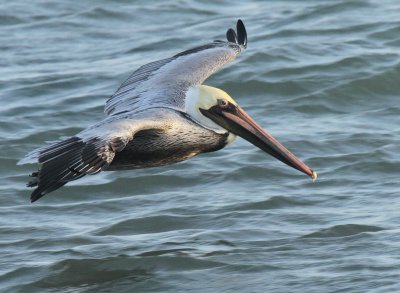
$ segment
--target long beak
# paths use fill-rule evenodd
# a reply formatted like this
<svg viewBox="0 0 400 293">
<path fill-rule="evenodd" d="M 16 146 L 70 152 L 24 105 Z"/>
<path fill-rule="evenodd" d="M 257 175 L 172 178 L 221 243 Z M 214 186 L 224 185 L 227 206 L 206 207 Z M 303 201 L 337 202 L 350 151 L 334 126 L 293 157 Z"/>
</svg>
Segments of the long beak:
<svg viewBox="0 0 400 293">
<path fill-rule="evenodd" d="M 240 106 L 231 104 L 224 109 L 216 106 L 207 111 L 203 109 L 202 113 L 227 130 L 245 139 L 262 150 L 268 153 L 284 163 L 308 175 L 314 180 L 316 180 L 318 174 L 311 169 L 268 133 L 259 126 Z"/>
</svg>

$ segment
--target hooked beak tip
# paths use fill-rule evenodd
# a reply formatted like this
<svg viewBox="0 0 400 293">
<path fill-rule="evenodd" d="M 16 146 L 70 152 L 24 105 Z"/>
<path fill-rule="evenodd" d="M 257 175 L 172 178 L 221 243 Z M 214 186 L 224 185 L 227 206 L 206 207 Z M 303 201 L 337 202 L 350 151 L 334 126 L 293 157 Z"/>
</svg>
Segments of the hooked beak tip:
<svg viewBox="0 0 400 293">
<path fill-rule="evenodd" d="M 312 171 L 311 177 L 313 181 L 314 182 L 315 182 L 318 176 L 316 172 L 314 171 Z"/>
</svg>

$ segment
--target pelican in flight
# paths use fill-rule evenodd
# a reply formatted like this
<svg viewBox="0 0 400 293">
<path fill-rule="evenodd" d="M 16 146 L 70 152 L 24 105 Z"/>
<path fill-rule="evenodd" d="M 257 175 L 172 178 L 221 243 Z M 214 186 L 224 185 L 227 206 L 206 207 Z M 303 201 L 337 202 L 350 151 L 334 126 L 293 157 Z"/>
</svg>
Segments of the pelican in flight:
<svg viewBox="0 0 400 293">
<path fill-rule="evenodd" d="M 315 180 L 318 175 L 262 128 L 223 90 L 202 84 L 208 77 L 236 58 L 247 47 L 247 35 L 243 22 L 238 19 L 236 31 L 230 28 L 226 33 L 227 41 L 216 41 L 184 51 L 171 57 L 146 64 L 135 71 L 106 102 L 105 109 L 106 118 L 71 137 L 65 138 L 33 151 L 21 160 L 18 164 L 37 163 L 41 165 L 38 171 L 31 174 L 33 180 L 28 183 L 27 187 L 35 187 L 31 195 L 32 202 L 74 180 L 104 171 L 124 170 L 160 166 L 183 161 L 202 153 L 217 151 L 223 148 L 233 141 L 237 135 L 286 164 L 306 174 Z"/>
</svg>

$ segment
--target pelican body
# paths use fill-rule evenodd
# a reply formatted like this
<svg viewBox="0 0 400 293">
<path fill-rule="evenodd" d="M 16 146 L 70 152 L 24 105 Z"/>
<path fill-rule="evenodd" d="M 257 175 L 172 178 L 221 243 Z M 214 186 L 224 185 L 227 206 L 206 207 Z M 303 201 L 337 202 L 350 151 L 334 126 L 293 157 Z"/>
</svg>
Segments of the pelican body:
<svg viewBox="0 0 400 293">
<path fill-rule="evenodd" d="M 217 133 L 209 129 L 205 128 L 178 112 L 167 110 L 156 110 L 160 113 L 153 113 L 165 122 L 161 129 L 148 130 L 139 132 L 135 135 L 135 139 L 128 143 L 122 151 L 116 153 L 114 158 L 107 170 L 113 170 L 130 169 L 160 166 L 179 162 L 188 159 L 201 153 L 216 151 L 226 146 L 234 137 L 227 132 L 223 133 Z"/>
<path fill-rule="evenodd" d="M 216 151 L 226 146 L 239 136 L 288 165 L 316 179 L 317 174 L 257 124 L 227 93 L 217 88 L 203 85 L 203 81 L 226 64 L 234 60 L 238 54 L 247 47 L 247 35 L 243 22 L 238 19 L 236 31 L 230 28 L 226 33 L 227 41 L 217 41 L 182 52 L 172 57 L 153 62 L 142 66 L 131 75 L 108 100 L 105 106 L 106 117 L 98 123 L 85 129 L 74 136 L 63 139 L 33 151 L 18 163 L 37 163 L 41 165 L 37 172 L 32 173 L 33 180 L 28 183 L 28 187 L 36 187 L 30 196 L 32 202 L 74 180 L 103 171 L 112 171 L 161 166 L 186 160 L 199 154 Z"/>
</svg>

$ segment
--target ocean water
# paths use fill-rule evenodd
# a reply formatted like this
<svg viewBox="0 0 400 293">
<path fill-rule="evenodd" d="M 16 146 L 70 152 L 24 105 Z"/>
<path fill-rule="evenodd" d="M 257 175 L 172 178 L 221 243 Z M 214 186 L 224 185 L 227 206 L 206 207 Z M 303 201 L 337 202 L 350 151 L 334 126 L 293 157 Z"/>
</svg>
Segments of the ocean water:
<svg viewBox="0 0 400 293">
<path fill-rule="evenodd" d="M 400 2 L 396 0 L 288 1 L 165 1 L 67 1 L 3 1 L 0 7 L 0 190 L 0 292 L 400 292 Z M 226 90 L 257 121 L 319 174 L 319 179 L 314 183 L 303 174 L 279 162 L 240 138 L 224 150 L 202 155 L 182 163 L 158 168 L 106 173 L 87 177 L 61 188 L 33 204 L 29 203 L 28 175 L 38 166 L 15 164 L 29 151 L 59 137 L 71 135 L 103 118 L 103 104 L 124 79 L 139 66 L 215 39 L 223 39 L 227 28 L 234 26 L 238 18 L 242 18 L 248 30 L 249 48 L 232 64 L 210 78 L 206 83 Z"/>
</svg>

